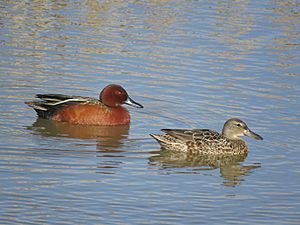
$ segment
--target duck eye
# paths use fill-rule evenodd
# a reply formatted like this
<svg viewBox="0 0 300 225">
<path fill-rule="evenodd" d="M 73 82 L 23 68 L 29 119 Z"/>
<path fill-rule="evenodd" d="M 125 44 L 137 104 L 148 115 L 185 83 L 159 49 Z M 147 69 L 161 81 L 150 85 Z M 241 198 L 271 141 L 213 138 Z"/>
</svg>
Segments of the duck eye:
<svg viewBox="0 0 300 225">
<path fill-rule="evenodd" d="M 241 127 L 241 124 L 239 123 L 236 125 L 239 127 Z"/>
<path fill-rule="evenodd" d="M 116 93 L 114 94 L 118 95 L 122 95 L 122 92 L 118 90 L 114 92 Z"/>
</svg>

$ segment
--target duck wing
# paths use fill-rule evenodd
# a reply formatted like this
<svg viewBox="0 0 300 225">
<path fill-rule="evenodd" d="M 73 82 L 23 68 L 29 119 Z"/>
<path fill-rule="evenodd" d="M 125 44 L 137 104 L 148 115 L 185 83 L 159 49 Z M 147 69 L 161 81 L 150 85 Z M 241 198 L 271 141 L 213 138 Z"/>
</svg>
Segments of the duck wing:
<svg viewBox="0 0 300 225">
<path fill-rule="evenodd" d="M 208 129 L 196 129 L 194 130 L 193 131 L 193 141 L 197 142 L 204 141 L 214 141 L 218 140 L 222 138 L 222 135 L 216 131 Z"/>
<path fill-rule="evenodd" d="M 63 107 L 70 105 L 78 104 L 83 103 L 89 103 L 91 102 L 96 103 L 100 103 L 98 99 L 87 97 L 77 96 L 73 96 L 58 94 L 37 94 L 36 96 L 39 100 L 27 102 L 25 102 L 26 104 L 34 109 L 40 117 L 45 118 L 49 118 L 53 116 L 59 110 Z"/>
<path fill-rule="evenodd" d="M 176 139 L 178 139 L 182 141 L 192 141 L 193 139 L 193 130 L 183 129 L 163 129 L 160 131 L 164 132 L 168 135 Z"/>
</svg>

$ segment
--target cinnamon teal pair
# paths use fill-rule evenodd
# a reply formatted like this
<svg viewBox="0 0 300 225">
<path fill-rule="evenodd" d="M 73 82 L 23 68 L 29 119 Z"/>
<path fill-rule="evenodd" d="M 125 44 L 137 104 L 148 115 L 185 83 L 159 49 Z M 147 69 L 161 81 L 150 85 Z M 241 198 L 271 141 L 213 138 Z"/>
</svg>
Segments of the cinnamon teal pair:
<svg viewBox="0 0 300 225">
<path fill-rule="evenodd" d="M 247 154 L 248 149 L 245 141 L 240 136 L 248 136 L 257 140 L 262 140 L 263 138 L 249 129 L 245 122 L 237 118 L 233 118 L 226 121 L 223 127 L 222 133 L 219 133 L 213 130 L 205 129 L 196 129 L 192 130 L 180 129 L 162 129 L 162 131 L 166 133 L 161 135 L 155 134 L 151 134 L 152 137 L 157 140 L 163 149 L 168 150 L 180 152 L 185 152 L 193 154 L 218 155 L 240 155 Z"/>
<path fill-rule="evenodd" d="M 59 94 L 38 94 L 35 96 L 41 100 L 25 102 L 36 111 L 39 117 L 51 120 L 81 125 L 126 125 L 130 123 L 130 115 L 127 109 L 121 105 L 125 104 L 140 108 L 144 107 L 130 98 L 124 88 L 119 85 L 112 84 L 105 87 L 101 92 L 98 99 L 94 98 L 78 96 L 71 96 Z M 253 132 L 247 127 L 246 123 L 236 118 L 226 121 L 221 134 L 215 131 L 206 129 L 196 129 L 192 130 L 178 129 L 161 129 L 166 133 L 162 135 L 152 134 L 150 135 L 157 140 L 163 149 L 175 151 L 195 153 L 205 154 L 228 155 L 237 155 L 247 153 L 247 145 L 240 137 L 245 135 L 261 141 L 264 138 Z"/>
</svg>

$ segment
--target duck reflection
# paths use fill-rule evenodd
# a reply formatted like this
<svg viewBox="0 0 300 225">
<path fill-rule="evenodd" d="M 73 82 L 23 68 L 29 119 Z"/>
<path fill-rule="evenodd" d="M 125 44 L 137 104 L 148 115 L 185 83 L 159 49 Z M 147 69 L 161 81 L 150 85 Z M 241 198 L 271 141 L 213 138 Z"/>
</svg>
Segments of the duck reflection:
<svg viewBox="0 0 300 225">
<path fill-rule="evenodd" d="M 46 120 L 47 119 L 37 118 L 36 122 L 34 122 L 32 126 L 28 127 L 28 129 L 33 131 L 38 134 L 44 136 L 56 136 L 80 139 L 95 139 L 97 142 L 97 149 L 100 151 L 106 151 L 108 147 L 111 149 L 120 147 L 129 134 L 129 125 L 107 126 L 93 126 L 75 125 L 61 122 Z"/>
<path fill-rule="evenodd" d="M 151 164 L 160 166 L 162 169 L 175 168 L 193 167 L 197 170 L 211 170 L 219 168 L 220 170 L 220 175 L 224 178 L 223 185 L 226 186 L 234 186 L 239 185 L 242 181 L 244 176 L 248 174 L 250 170 L 261 167 L 258 164 L 247 166 L 241 164 L 246 158 L 248 154 L 240 155 L 229 156 L 215 155 L 209 155 L 186 153 L 163 150 L 155 153 L 159 153 L 149 158 Z"/>
</svg>

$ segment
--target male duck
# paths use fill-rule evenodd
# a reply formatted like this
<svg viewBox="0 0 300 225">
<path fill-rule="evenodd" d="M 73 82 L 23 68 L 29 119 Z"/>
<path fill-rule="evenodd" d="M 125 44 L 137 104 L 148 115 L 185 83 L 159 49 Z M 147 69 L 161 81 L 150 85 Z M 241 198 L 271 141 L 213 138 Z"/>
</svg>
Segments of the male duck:
<svg viewBox="0 0 300 225">
<path fill-rule="evenodd" d="M 71 124 L 90 125 L 125 125 L 130 123 L 130 115 L 127 109 L 120 105 L 125 104 L 140 108 L 144 107 L 130 98 L 124 88 L 119 85 L 112 84 L 105 87 L 100 94 L 99 99 L 79 96 L 72 96 L 57 94 L 38 94 L 35 96 L 41 100 L 39 101 L 24 102 L 31 107 L 37 112 L 38 116 L 47 119 L 57 121 L 66 122 Z"/>
</svg>

